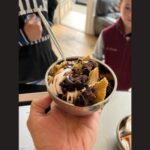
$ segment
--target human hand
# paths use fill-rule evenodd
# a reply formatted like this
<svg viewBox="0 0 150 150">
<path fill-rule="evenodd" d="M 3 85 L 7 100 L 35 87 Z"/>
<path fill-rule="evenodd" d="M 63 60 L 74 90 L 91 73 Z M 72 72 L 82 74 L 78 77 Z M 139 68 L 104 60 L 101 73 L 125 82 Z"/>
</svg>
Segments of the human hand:
<svg viewBox="0 0 150 150">
<path fill-rule="evenodd" d="M 98 132 L 99 120 L 100 116 L 99 112 L 96 112 L 91 115 L 82 117 L 79 117 L 71 115 L 59 109 L 52 101 L 50 97 L 46 97 L 46 98 L 38 100 L 32 102 L 30 113 L 27 123 L 27 125 L 33 139 L 35 146 L 37 150 L 92 150 L 92 147 L 96 140 L 96 136 Z M 47 113 L 45 113 L 45 109 L 50 106 L 51 104 L 51 110 Z"/>
<path fill-rule="evenodd" d="M 31 42 L 33 41 L 40 40 L 42 37 L 42 33 L 43 29 L 41 24 L 41 20 L 38 18 L 37 17 L 35 14 L 31 14 L 33 15 L 30 15 L 29 19 L 26 20 L 28 21 L 26 21 L 23 29 L 26 35 Z"/>
</svg>

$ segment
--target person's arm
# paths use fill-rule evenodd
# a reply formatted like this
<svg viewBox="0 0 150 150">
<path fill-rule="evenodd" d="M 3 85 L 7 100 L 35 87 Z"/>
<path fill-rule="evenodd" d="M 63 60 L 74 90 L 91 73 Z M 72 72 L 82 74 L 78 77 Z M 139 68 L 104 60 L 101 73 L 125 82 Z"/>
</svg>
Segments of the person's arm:
<svg viewBox="0 0 150 150">
<path fill-rule="evenodd" d="M 24 46 L 29 44 L 31 42 L 36 41 L 41 39 L 43 30 L 41 23 L 41 20 L 35 15 L 37 14 L 33 14 L 31 15 L 27 15 L 27 17 L 26 17 L 24 25 L 22 29 L 19 29 L 19 40 L 18 38 L 19 44 L 20 46 Z"/>
<path fill-rule="evenodd" d="M 99 36 L 95 46 L 94 50 L 92 54 L 93 56 L 94 57 L 102 61 L 104 61 L 104 56 L 103 51 L 104 45 L 102 31 L 101 34 Z"/>
<path fill-rule="evenodd" d="M 68 113 L 60 109 L 52 100 L 49 96 L 45 97 L 45 98 L 37 100 L 33 100 L 32 103 L 29 117 L 27 122 L 27 126 L 29 130 L 33 140 L 36 150 L 92 150 L 93 146 L 96 141 L 97 134 L 99 131 L 99 124 L 100 114 L 101 110 L 94 112 L 90 115 L 82 117 L 75 116 Z M 50 110 L 45 112 L 50 105 Z"/>
</svg>

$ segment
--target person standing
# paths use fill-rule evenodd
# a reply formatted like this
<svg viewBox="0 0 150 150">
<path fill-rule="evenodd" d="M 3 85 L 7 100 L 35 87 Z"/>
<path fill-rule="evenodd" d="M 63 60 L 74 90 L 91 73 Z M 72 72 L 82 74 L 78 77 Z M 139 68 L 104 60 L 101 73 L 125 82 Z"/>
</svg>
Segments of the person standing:
<svg viewBox="0 0 150 150">
<path fill-rule="evenodd" d="M 131 45 L 132 25 L 132 7 L 131 9 L 132 4 L 132 0 L 119 0 L 118 8 L 120 12 L 121 15 L 119 19 L 112 25 L 102 30 L 101 34 L 100 34 L 94 51 L 93 54 L 94 57 L 100 60 L 104 60 L 104 62 L 110 66 L 114 71 L 117 77 L 118 81 L 118 90 L 128 90 L 132 87 L 131 82 Z"/>
<path fill-rule="evenodd" d="M 47 31 L 43 25 L 39 16 L 38 15 L 37 10 L 39 9 L 45 17 L 50 24 L 51 26 L 53 22 L 53 20 L 54 12 L 58 3 L 57 0 L 19 0 L 18 4 L 19 6 L 18 18 L 19 22 L 18 36 L 19 52 L 19 84 L 24 83 L 35 83 L 43 79 L 45 75 L 46 71 L 51 64 L 57 60 L 57 57 L 53 51 L 51 46 L 50 37 Z"/>
</svg>

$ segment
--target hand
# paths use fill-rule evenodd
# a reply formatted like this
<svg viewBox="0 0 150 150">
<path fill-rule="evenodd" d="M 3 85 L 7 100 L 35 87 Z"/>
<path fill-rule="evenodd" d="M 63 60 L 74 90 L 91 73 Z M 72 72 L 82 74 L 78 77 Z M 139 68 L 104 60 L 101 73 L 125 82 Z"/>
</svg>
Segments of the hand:
<svg viewBox="0 0 150 150">
<path fill-rule="evenodd" d="M 24 29 L 23 29 L 26 35 L 31 42 L 33 41 L 40 40 L 42 37 L 42 32 L 43 30 L 40 19 L 39 20 L 35 14 L 32 14 L 28 20 L 26 22 L 24 26 Z"/>
<path fill-rule="evenodd" d="M 27 123 L 30 132 L 37 150 L 92 150 L 92 147 L 96 140 L 96 135 L 98 132 L 99 120 L 100 116 L 99 112 L 95 112 L 94 114 L 88 116 L 80 117 L 74 116 L 67 113 L 61 110 L 56 106 L 58 105 L 53 105 L 52 101 L 50 97 L 46 97 L 46 98 L 38 100 L 32 102 L 30 113 Z M 45 109 L 51 104 L 51 110 L 47 113 L 45 113 Z"/>
</svg>

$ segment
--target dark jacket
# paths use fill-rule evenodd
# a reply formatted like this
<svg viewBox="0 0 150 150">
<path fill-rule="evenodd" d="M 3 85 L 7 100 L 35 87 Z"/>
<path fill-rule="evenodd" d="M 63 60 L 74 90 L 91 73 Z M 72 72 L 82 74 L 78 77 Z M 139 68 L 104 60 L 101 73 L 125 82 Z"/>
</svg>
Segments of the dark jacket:
<svg viewBox="0 0 150 150">
<path fill-rule="evenodd" d="M 96 58 L 100 59 L 102 58 L 102 54 L 104 54 L 105 63 L 109 65 L 112 68 L 116 75 L 118 80 L 118 90 L 129 90 L 127 89 L 131 88 L 131 36 L 127 41 L 124 29 L 124 25 L 121 18 L 119 18 L 116 23 L 102 30 L 102 32 L 98 40 L 97 46 L 93 54 Z"/>
<path fill-rule="evenodd" d="M 126 37 L 124 29 L 124 25 L 121 18 L 115 23 L 115 24 L 103 30 L 104 49 L 103 51 L 105 56 L 105 62 L 113 69 L 117 76 L 118 82 L 118 90 L 129 90 L 127 89 L 131 88 L 131 39 L 127 40 Z"/>
</svg>

